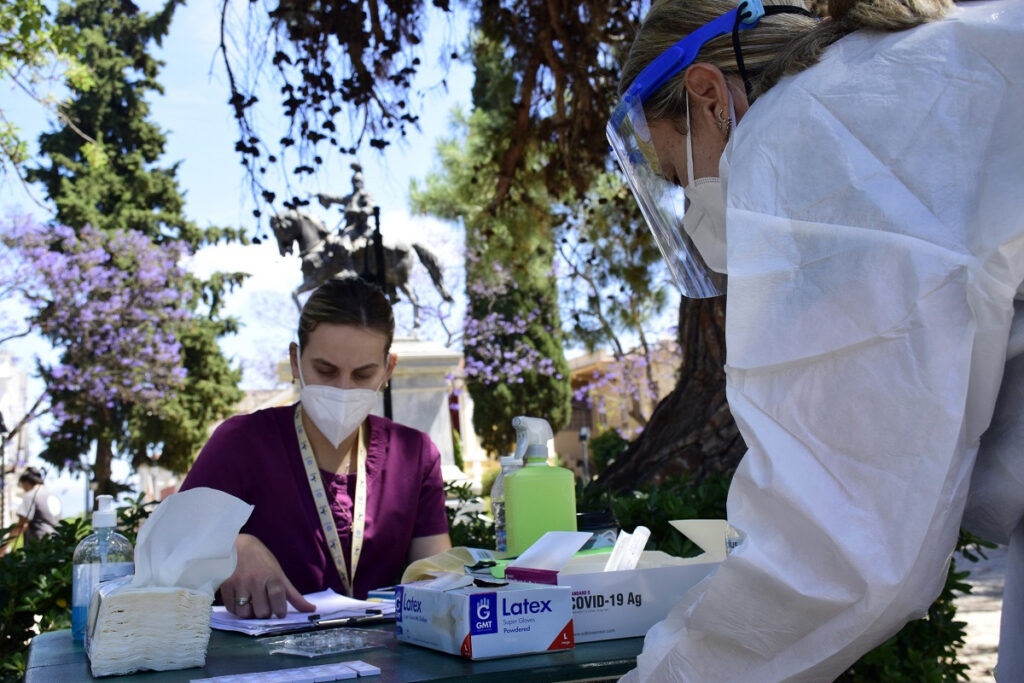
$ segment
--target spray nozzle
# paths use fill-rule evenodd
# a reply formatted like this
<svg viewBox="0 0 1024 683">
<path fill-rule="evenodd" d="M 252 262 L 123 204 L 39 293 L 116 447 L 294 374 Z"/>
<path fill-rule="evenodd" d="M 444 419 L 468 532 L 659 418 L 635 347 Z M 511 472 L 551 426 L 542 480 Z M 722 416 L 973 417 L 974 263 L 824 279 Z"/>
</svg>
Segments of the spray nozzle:
<svg viewBox="0 0 1024 683">
<path fill-rule="evenodd" d="M 116 511 L 113 506 L 113 497 L 109 495 L 99 495 L 97 498 L 97 509 L 93 512 L 92 521 L 94 528 L 107 527 L 112 527 L 116 526 Z"/>
<path fill-rule="evenodd" d="M 545 419 L 525 416 L 515 416 L 511 422 L 516 432 L 516 446 L 515 455 L 516 459 L 522 461 L 527 456 L 527 452 L 530 446 L 541 446 L 544 450 L 544 458 L 547 458 L 547 444 L 553 437 L 553 433 L 549 424 Z M 541 449 L 533 449 L 536 453 Z"/>
</svg>

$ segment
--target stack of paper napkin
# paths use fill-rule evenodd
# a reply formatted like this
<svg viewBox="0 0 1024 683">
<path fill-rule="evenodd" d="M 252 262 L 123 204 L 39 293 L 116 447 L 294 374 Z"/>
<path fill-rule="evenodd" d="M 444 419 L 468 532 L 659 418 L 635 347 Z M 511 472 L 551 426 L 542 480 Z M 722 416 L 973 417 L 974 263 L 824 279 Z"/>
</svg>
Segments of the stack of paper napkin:
<svg viewBox="0 0 1024 683">
<path fill-rule="evenodd" d="M 170 670 L 204 666 L 209 638 L 211 606 L 215 590 L 234 570 L 236 563 L 234 540 L 253 507 L 226 493 L 208 488 L 198 488 L 172 495 L 161 503 L 141 528 L 135 553 L 135 575 L 100 585 L 92 600 L 86 634 L 86 646 L 93 676 L 119 675 L 141 670 Z"/>
</svg>

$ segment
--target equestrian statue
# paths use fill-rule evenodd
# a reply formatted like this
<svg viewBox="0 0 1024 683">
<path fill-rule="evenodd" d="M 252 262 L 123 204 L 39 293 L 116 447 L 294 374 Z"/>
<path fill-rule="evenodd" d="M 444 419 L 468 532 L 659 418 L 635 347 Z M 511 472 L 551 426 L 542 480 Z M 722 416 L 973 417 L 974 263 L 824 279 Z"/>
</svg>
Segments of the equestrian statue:
<svg viewBox="0 0 1024 683">
<path fill-rule="evenodd" d="M 325 208 L 335 204 L 342 204 L 345 224 L 335 232 L 329 231 L 320 219 L 303 211 L 291 209 L 271 217 L 269 223 L 276 237 L 281 255 L 286 257 L 297 246 L 301 262 L 303 281 L 292 293 L 293 301 L 301 311 L 298 294 L 314 289 L 330 278 L 357 275 L 380 282 L 373 234 L 369 226 L 369 217 L 374 215 L 374 205 L 363 185 L 359 164 L 353 164 L 353 192 L 342 197 L 318 194 L 317 199 Z M 414 265 L 413 251 L 426 269 L 435 287 L 445 301 L 452 302 L 453 298 L 445 286 L 439 260 L 429 249 L 418 243 L 409 244 L 383 239 L 384 290 L 393 303 L 399 290 L 413 306 L 413 326 L 417 329 L 420 322 L 418 298 L 410 284 L 411 271 Z"/>
</svg>

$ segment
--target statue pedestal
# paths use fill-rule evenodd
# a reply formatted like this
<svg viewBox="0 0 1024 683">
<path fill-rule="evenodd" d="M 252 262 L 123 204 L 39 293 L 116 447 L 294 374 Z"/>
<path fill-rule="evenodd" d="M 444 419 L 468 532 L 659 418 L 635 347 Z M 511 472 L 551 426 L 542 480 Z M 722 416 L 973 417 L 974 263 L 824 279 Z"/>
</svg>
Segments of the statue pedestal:
<svg viewBox="0 0 1024 683">
<path fill-rule="evenodd" d="M 421 430 L 429 435 L 440 451 L 443 477 L 446 481 L 465 478 L 465 474 L 455 465 L 450 404 L 450 382 L 448 377 L 457 372 L 462 355 L 437 343 L 411 338 L 395 338 L 390 351 L 398 356 L 398 363 L 391 379 L 392 419 L 396 422 Z M 383 416 L 383 400 L 374 413 Z"/>
</svg>

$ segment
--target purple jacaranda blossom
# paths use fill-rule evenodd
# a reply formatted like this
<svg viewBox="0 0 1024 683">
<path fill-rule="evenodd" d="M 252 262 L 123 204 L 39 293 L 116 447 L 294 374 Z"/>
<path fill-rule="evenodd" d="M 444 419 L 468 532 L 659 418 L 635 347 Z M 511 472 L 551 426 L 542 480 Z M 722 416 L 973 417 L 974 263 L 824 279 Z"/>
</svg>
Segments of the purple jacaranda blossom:
<svg viewBox="0 0 1024 683">
<path fill-rule="evenodd" d="M 183 386 L 185 375 L 181 345 L 175 333 L 189 320 L 189 293 L 180 289 L 187 276 L 180 264 L 187 249 L 172 242 L 157 246 L 143 234 L 133 231 L 101 231 L 88 226 L 77 231 L 62 225 L 40 225 L 28 219 L 15 219 L 3 228 L 3 242 L 20 256 L 23 267 L 20 274 L 21 291 L 32 310 L 29 322 L 62 353 L 60 363 L 42 367 L 57 424 L 70 423 L 91 428 L 101 412 L 123 405 L 140 405 L 154 409 Z"/>
</svg>

